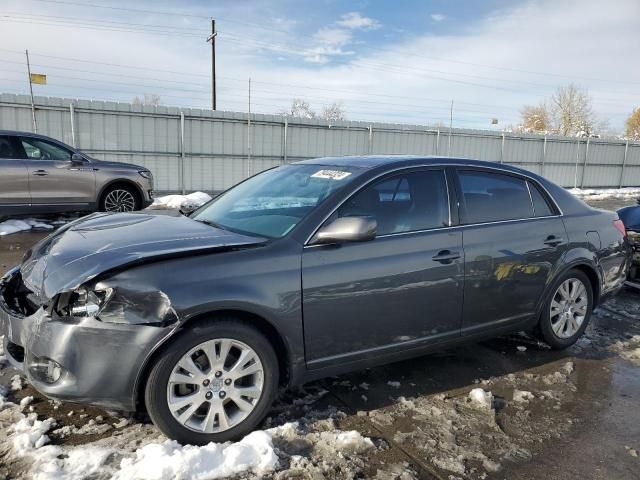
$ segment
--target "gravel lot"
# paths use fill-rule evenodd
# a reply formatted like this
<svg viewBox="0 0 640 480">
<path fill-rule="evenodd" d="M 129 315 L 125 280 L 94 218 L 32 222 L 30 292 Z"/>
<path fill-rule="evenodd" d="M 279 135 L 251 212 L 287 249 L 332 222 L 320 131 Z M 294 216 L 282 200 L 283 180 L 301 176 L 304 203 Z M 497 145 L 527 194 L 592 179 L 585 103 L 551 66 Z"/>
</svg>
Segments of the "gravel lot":
<svg viewBox="0 0 640 480">
<path fill-rule="evenodd" d="M 609 479 L 638 478 L 640 459 L 640 294 L 629 289 L 596 310 L 584 338 L 567 351 L 556 352 L 522 333 L 402 362 L 308 384 L 303 388 L 286 392 L 262 427 L 269 430 L 265 440 L 275 454 L 270 467 L 260 471 L 224 471 L 240 478 L 313 479 L 373 478 L 386 479 L 440 478 L 543 478 L 547 479 L 586 478 Z M 182 449 L 165 439 L 144 417 L 127 417 L 98 409 L 53 402 L 37 394 L 0 360 L 0 383 L 7 405 L 0 395 L 0 478 L 211 478 L 216 475 L 198 477 L 195 465 L 232 451 Z M 47 233 L 35 231 L 0 237 L 0 267 L 3 271 L 19 261 L 25 250 Z M 613 209 L 631 201 L 594 201 L 595 206 Z M 40 446 L 43 434 L 49 438 L 47 446 Z"/>
</svg>

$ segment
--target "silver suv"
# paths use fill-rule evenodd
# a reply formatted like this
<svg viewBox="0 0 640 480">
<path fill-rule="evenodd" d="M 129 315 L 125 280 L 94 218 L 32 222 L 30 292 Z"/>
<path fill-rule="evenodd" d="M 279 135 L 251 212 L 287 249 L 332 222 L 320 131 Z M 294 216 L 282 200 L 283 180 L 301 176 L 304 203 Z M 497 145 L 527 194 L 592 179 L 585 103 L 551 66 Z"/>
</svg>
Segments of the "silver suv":
<svg viewBox="0 0 640 480">
<path fill-rule="evenodd" d="M 152 203 L 153 177 L 149 170 L 138 165 L 98 160 L 90 157 L 76 149 L 49 137 L 26 132 L 0 130 L 0 216 L 9 215 L 92 210 L 124 212 L 142 209 Z"/>
</svg>

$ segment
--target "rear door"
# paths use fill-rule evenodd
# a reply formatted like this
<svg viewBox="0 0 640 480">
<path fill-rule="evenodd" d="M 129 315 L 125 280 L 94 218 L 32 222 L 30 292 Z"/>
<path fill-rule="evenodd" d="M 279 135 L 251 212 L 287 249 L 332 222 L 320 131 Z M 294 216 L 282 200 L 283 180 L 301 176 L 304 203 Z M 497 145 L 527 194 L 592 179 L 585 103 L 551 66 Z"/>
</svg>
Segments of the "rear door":
<svg viewBox="0 0 640 480">
<path fill-rule="evenodd" d="M 57 143 L 34 137 L 20 137 L 21 144 L 26 154 L 26 163 L 29 173 L 29 182 L 32 202 L 33 206 L 40 205 L 75 204 L 82 205 L 95 201 L 96 188 L 95 183 L 95 172 L 89 163 L 80 164 L 72 162 L 72 151 Z"/>
<path fill-rule="evenodd" d="M 304 248 L 302 260 L 302 272 L 305 348 L 308 365 L 314 369 L 345 362 L 370 359 L 430 342 L 460 335 L 463 275 L 462 233 L 459 229 L 449 228 L 451 220 L 446 177 L 443 169 L 425 169 L 395 174 L 373 182 L 346 201 L 328 221 L 341 216 L 373 216 L 378 222 L 378 235 L 373 241 L 325 245 L 311 245 Z"/>
<path fill-rule="evenodd" d="M 465 277 L 462 334 L 471 334 L 486 328 L 497 327 L 528 318 L 535 313 L 537 303 L 552 272 L 566 249 L 566 232 L 557 208 L 539 185 L 534 181 L 523 177 L 490 170 L 462 168 L 457 168 L 462 223 L 465 258 Z"/>
<path fill-rule="evenodd" d="M 11 206 L 28 206 L 30 203 L 30 197 L 28 179 L 28 173 L 17 138 L 12 136 L 0 135 L 0 209 L 4 210 L 4 213 L 11 213 L 7 209 Z"/>
</svg>

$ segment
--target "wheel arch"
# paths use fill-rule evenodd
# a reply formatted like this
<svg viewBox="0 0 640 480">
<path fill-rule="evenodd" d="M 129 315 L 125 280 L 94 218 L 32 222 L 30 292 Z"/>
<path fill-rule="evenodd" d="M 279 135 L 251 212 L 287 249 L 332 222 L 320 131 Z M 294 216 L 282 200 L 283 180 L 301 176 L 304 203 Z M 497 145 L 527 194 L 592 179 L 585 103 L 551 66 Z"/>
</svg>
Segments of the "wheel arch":
<svg viewBox="0 0 640 480">
<path fill-rule="evenodd" d="M 160 345 L 147 357 L 139 372 L 135 386 L 134 397 L 134 404 L 137 409 L 145 408 L 144 394 L 148 377 L 154 364 L 154 360 L 166 350 L 183 330 L 198 322 L 231 318 L 237 319 L 259 330 L 269 341 L 273 345 L 278 361 L 280 388 L 288 386 L 291 374 L 291 352 L 285 338 L 267 318 L 247 310 L 232 308 L 222 308 L 197 314 L 183 322 L 171 335 L 164 339 Z"/>
<path fill-rule="evenodd" d="M 594 303 L 593 308 L 597 306 L 599 302 L 601 293 L 601 284 L 600 275 L 598 271 L 598 267 L 586 259 L 577 259 L 569 263 L 566 263 L 553 277 L 548 283 L 543 294 L 540 298 L 536 315 L 533 318 L 536 325 L 542 313 L 547 300 L 553 292 L 553 287 L 557 279 L 571 270 L 576 269 L 584 273 L 589 279 L 592 289 Z"/>
<path fill-rule="evenodd" d="M 112 180 L 102 186 L 96 198 L 97 207 L 100 209 L 104 196 L 109 189 L 116 186 L 121 185 L 133 188 L 137 194 L 140 205 L 142 207 L 144 200 L 144 193 L 139 185 L 135 182 L 129 179 L 123 178 L 119 178 Z"/>
</svg>

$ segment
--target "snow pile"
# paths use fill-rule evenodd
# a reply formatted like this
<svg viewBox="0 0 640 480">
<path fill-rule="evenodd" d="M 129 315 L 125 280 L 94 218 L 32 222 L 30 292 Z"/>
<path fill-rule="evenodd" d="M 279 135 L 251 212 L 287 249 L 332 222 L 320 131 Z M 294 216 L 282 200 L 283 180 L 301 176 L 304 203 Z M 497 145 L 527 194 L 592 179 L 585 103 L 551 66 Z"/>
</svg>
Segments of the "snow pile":
<svg viewBox="0 0 640 480">
<path fill-rule="evenodd" d="M 591 200 L 599 200 L 611 198 L 631 199 L 633 198 L 640 197 L 640 188 L 630 187 L 623 187 L 625 188 L 611 189 L 604 188 L 600 189 L 587 189 L 575 188 L 569 189 L 569 192 L 581 198 Z"/>
<path fill-rule="evenodd" d="M 148 208 L 157 209 L 177 209 L 188 212 L 192 211 L 204 204 L 212 199 L 211 196 L 203 192 L 195 192 L 187 195 L 170 195 L 154 198 L 153 204 Z"/>
<path fill-rule="evenodd" d="M 22 231 L 28 231 L 34 228 L 37 229 L 43 229 L 50 230 L 54 228 L 54 226 L 36 219 L 26 218 L 28 219 L 13 219 L 0 222 L 0 236 L 8 235 Z"/>
<path fill-rule="evenodd" d="M 11 433 L 13 452 L 18 455 L 23 456 L 44 445 L 50 441 L 46 434 L 55 424 L 55 420 L 51 418 L 41 421 L 37 419 L 37 414 L 33 413 L 22 418 L 12 426 Z"/>
<path fill-rule="evenodd" d="M 158 480 L 162 479 L 187 478 L 195 480 L 221 478 L 247 471 L 260 474 L 273 470 L 278 462 L 278 458 L 274 451 L 271 435 L 263 431 L 255 431 L 245 437 L 239 442 L 231 444 L 219 444 L 211 443 L 202 447 L 182 446 L 174 441 L 167 441 L 161 444 L 151 444 L 137 450 L 134 458 L 126 458 L 122 461 L 120 471 L 113 477 L 118 480 L 141 479 Z"/>
<path fill-rule="evenodd" d="M 519 390 L 515 389 L 513 393 L 513 400 L 516 402 L 526 403 L 529 401 L 534 399 L 534 395 L 531 392 L 527 391 Z"/>
<path fill-rule="evenodd" d="M 7 407 L 14 406 L 14 404 L 6 399 L 7 394 L 7 390 L 6 387 L 0 385 L 0 411 Z"/>
<path fill-rule="evenodd" d="M 632 362 L 636 364 L 640 364 L 640 335 L 635 335 L 626 341 L 616 341 L 610 348 L 617 353 L 623 358 Z"/>
<path fill-rule="evenodd" d="M 491 392 L 486 391 L 481 388 L 475 388 L 469 392 L 469 398 L 473 404 L 479 407 L 491 410 L 493 401 L 493 396 Z"/>
</svg>

